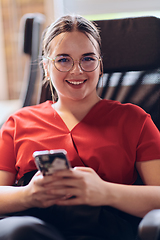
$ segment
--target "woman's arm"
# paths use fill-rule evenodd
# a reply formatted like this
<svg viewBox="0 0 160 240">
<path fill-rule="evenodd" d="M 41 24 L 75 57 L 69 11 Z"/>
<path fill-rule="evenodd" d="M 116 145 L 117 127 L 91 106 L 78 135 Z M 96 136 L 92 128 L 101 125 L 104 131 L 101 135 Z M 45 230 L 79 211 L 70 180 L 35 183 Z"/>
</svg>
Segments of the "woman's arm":
<svg viewBox="0 0 160 240">
<path fill-rule="evenodd" d="M 2 214 L 20 211 L 33 207 L 47 207 L 54 204 L 63 205 L 74 205 L 85 204 L 95 206 L 101 206 L 105 205 L 110 206 L 139 217 L 143 217 L 149 210 L 160 208 L 160 183 L 160 160 L 156 160 L 152 161 L 137 163 L 137 168 L 140 172 L 140 174 L 146 184 L 156 185 L 158 186 L 136 186 L 111 183 L 103 181 L 91 168 L 82 167 L 78 167 L 72 170 L 65 170 L 59 171 L 50 176 L 43 177 L 41 173 L 36 173 L 35 175 L 27 186 L 23 187 L 1 186 L 0 189 L 0 214 Z M 11 173 L 0 171 L 0 180 L 0 185 L 4 185 L 13 184 L 14 177 Z M 74 196 L 74 199 L 69 197 Z"/>
<path fill-rule="evenodd" d="M 13 185 L 15 182 L 15 176 L 16 178 L 15 174 L 14 174 L 10 172 L 0 170 L 0 186 L 4 186 L 7 185 L 5 186 L 9 185 Z"/>
<path fill-rule="evenodd" d="M 136 163 L 136 167 L 139 173 L 144 184 L 149 185 L 155 185 L 159 186 L 160 184 L 160 160 L 151 160 L 153 161 L 148 161 L 138 162 Z"/>
<path fill-rule="evenodd" d="M 143 217 L 146 214 L 151 210 L 156 209 L 160 209 L 160 160 L 154 160 L 150 161 L 138 162 L 136 166 L 139 173 L 145 185 L 143 186 L 129 186 L 121 185 L 117 186 L 115 185 L 110 188 L 113 195 L 113 201 L 112 206 L 131 214 L 139 217 Z"/>
<path fill-rule="evenodd" d="M 65 179 L 61 178 L 62 174 L 64 178 L 64 173 L 60 172 L 56 173 L 57 179 L 54 183 L 53 189 L 58 193 L 56 194 L 62 194 L 66 195 L 66 200 L 65 198 L 57 200 L 56 204 L 63 205 L 67 205 L 86 204 L 94 206 L 98 206 L 103 205 L 111 206 L 118 209 L 128 213 L 139 217 L 143 217 L 146 213 L 153 209 L 160 208 L 160 160 L 155 160 L 136 164 L 138 165 L 138 170 L 141 169 L 140 172 L 145 183 L 149 185 L 158 185 L 156 186 L 138 186 L 118 184 L 106 182 L 99 178 L 99 177 L 92 169 L 88 168 L 78 167 L 71 172 L 65 172 Z M 77 196 L 74 198 L 69 199 L 69 196 Z"/>
<path fill-rule="evenodd" d="M 112 206 L 131 214 L 139 217 L 143 217 L 146 214 L 151 210 L 156 209 L 160 209 L 160 160 L 153 160 L 151 161 L 137 162 L 136 166 L 144 184 L 146 185 L 142 186 L 129 186 L 121 185 L 117 186 L 115 185 L 111 187 L 111 191 L 113 195 L 113 201 Z"/>
<path fill-rule="evenodd" d="M 55 203 L 55 199 L 59 197 L 63 197 L 61 194 L 61 196 L 53 194 L 47 194 L 48 190 L 51 188 L 51 184 L 53 180 L 53 176 L 49 176 L 43 177 L 43 175 L 39 172 L 36 173 L 30 182 L 27 186 L 19 187 L 12 186 L 14 183 L 15 179 L 15 175 L 9 172 L 0 170 L 0 215 L 21 211 L 34 207 L 39 207 L 43 208 L 51 206 Z"/>
<path fill-rule="evenodd" d="M 25 206 L 23 204 L 24 199 L 23 194 L 23 188 L 15 187 L 11 186 L 14 184 L 15 180 L 15 174 L 14 174 L 10 172 L 0 170 L 0 214 L 4 214 L 18 211 L 25 210 Z"/>
</svg>

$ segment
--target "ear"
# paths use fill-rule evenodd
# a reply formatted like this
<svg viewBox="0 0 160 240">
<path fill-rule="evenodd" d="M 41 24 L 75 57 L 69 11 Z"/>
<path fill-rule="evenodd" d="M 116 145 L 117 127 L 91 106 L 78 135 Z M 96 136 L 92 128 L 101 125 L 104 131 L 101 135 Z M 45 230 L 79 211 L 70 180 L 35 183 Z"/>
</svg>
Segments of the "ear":
<svg viewBox="0 0 160 240">
<path fill-rule="evenodd" d="M 100 78 L 103 74 L 103 63 L 101 58 L 100 65 L 100 71 L 99 76 Z"/>
<path fill-rule="evenodd" d="M 103 74 L 101 68 L 99 72 L 99 77 L 103 76 L 101 75 Z"/>
<path fill-rule="evenodd" d="M 48 70 L 49 67 L 48 64 L 48 60 L 43 60 L 43 66 L 45 74 L 45 77 L 49 77 L 50 76 L 49 72 L 49 68 Z"/>
</svg>

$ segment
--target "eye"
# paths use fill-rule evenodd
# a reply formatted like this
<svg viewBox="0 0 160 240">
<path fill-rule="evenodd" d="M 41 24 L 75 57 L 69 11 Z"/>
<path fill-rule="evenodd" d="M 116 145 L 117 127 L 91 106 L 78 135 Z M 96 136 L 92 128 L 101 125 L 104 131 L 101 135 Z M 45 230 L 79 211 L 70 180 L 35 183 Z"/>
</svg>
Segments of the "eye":
<svg viewBox="0 0 160 240">
<path fill-rule="evenodd" d="M 97 60 L 96 56 L 86 56 L 82 58 L 82 61 L 85 62 L 92 62 Z"/>
<path fill-rule="evenodd" d="M 68 62 L 70 60 L 67 58 L 61 58 L 56 60 L 58 61 L 56 62 Z"/>
<path fill-rule="evenodd" d="M 55 63 L 63 63 L 61 64 L 66 63 L 70 63 L 72 61 L 70 57 L 61 56 L 57 56 L 59 57 L 56 57 L 55 61 L 57 62 Z"/>
</svg>

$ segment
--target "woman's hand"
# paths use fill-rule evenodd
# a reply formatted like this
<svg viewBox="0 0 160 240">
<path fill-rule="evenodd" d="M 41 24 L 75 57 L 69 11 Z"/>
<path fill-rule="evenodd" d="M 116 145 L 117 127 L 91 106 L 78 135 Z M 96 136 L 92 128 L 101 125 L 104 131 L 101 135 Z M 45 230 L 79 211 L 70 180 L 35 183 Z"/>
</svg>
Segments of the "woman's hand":
<svg viewBox="0 0 160 240">
<path fill-rule="evenodd" d="M 61 205 L 65 206 L 70 205 L 81 205 L 102 206 L 107 205 L 128 213 L 139 217 L 143 217 L 147 212 L 153 209 L 160 208 L 160 205 L 158 199 L 160 199 L 160 193 L 159 186 L 133 186 L 129 185 L 112 183 L 102 180 L 96 173 L 93 169 L 85 167 L 77 167 L 73 169 L 57 171 L 53 175 L 44 177 L 40 172 L 36 173 L 28 185 L 24 187 L 20 188 L 11 187 L 6 191 L 8 191 L 7 196 L 12 195 L 9 200 L 12 198 L 14 203 L 10 205 L 11 212 L 15 204 L 17 210 L 23 210 L 28 208 L 37 207 L 45 208 L 54 205 Z M 16 190 L 22 200 L 19 208 L 17 204 L 18 195 L 12 194 L 10 188 L 15 191 Z M 3 206 L 8 206 L 10 202 L 3 204 Z M 5 195 L 6 189 L 5 189 L 3 194 L 0 195 Z"/>
<path fill-rule="evenodd" d="M 54 173 L 54 179 L 53 186 L 48 192 L 48 193 L 57 195 L 57 199 L 55 199 L 55 203 L 58 205 L 79 205 L 84 204 L 88 205 L 97 206 L 105 204 L 106 206 L 106 194 L 105 187 L 107 183 L 101 179 L 93 169 L 85 167 L 75 167 L 74 169 L 70 170 L 65 170 Z M 58 197 L 61 196 L 63 197 Z"/>
<path fill-rule="evenodd" d="M 55 172 L 53 175 L 48 176 L 44 176 L 39 172 L 36 173 L 30 182 L 25 188 L 27 192 L 26 203 L 28 208 L 35 207 L 39 207 L 43 208 L 51 206 L 55 204 L 60 205 L 79 205 L 83 204 L 87 205 L 98 206 L 105 204 L 106 206 L 106 194 L 105 187 L 107 183 L 100 178 L 93 169 L 85 167 L 78 167 L 68 170 L 63 170 Z"/>
<path fill-rule="evenodd" d="M 41 172 L 39 170 L 33 177 L 28 185 L 24 187 L 25 196 L 25 200 L 26 208 L 30 208 L 35 207 L 45 208 L 54 205 L 56 202 L 57 198 L 60 198 L 65 197 L 63 196 L 65 195 L 61 194 L 54 193 L 54 187 L 53 189 L 54 183 L 54 179 L 55 179 L 54 175 L 47 176 L 43 176 Z M 52 192 L 51 190 L 52 188 Z"/>
</svg>

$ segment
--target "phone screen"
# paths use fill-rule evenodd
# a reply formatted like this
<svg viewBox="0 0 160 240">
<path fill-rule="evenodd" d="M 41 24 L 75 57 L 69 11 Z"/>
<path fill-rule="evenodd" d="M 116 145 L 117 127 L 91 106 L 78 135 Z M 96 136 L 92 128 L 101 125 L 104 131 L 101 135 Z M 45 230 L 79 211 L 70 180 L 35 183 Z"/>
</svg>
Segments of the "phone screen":
<svg viewBox="0 0 160 240">
<path fill-rule="evenodd" d="M 35 160 L 36 165 L 40 171 L 41 171 L 44 176 L 46 175 L 50 175 L 57 171 L 65 169 L 69 169 L 70 167 L 69 160 L 68 162 L 67 156 L 67 152 L 63 149 L 59 149 L 57 150 L 53 150 L 35 151 L 33 154 L 33 156 Z"/>
</svg>

